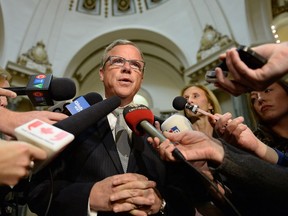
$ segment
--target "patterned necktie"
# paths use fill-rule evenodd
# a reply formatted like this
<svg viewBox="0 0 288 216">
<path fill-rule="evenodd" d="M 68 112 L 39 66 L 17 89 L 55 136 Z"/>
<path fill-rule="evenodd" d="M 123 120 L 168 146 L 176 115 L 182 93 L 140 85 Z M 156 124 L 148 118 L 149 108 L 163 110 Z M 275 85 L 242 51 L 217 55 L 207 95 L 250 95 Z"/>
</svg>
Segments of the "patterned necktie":
<svg viewBox="0 0 288 216">
<path fill-rule="evenodd" d="M 126 172 L 127 169 L 130 152 L 130 142 L 128 134 L 126 128 L 125 129 L 126 125 L 123 115 L 123 109 L 118 109 L 115 111 L 117 119 L 115 127 L 115 140 L 118 151 L 122 165 L 124 171 Z"/>
</svg>

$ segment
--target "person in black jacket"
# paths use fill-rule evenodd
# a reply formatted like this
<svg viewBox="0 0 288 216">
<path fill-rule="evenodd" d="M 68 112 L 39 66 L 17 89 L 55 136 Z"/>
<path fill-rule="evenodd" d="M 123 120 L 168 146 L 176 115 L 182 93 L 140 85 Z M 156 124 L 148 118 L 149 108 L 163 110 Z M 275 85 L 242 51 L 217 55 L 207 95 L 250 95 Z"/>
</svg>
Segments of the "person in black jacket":
<svg viewBox="0 0 288 216">
<path fill-rule="evenodd" d="M 88 130 L 83 132 L 47 167 L 31 178 L 31 187 L 28 197 L 29 208 L 40 216 L 45 215 L 61 216 L 112 215 L 194 215 L 193 203 L 188 200 L 185 191 L 179 187 L 175 186 L 169 176 L 170 172 L 177 175 L 177 171 L 170 165 L 168 169 L 153 148 L 147 144 L 146 137 L 139 137 L 127 128 L 131 150 L 128 158 L 121 154 L 115 143 L 114 136 L 116 120 L 114 112 L 98 121 Z M 100 78 L 104 84 L 106 98 L 116 95 L 121 98 L 121 104 L 118 110 L 122 109 L 133 102 L 133 98 L 140 88 L 144 74 L 145 63 L 141 52 L 132 41 L 120 39 L 111 43 L 104 52 L 100 74 Z M 122 163 L 126 157 L 127 169 Z"/>
</svg>

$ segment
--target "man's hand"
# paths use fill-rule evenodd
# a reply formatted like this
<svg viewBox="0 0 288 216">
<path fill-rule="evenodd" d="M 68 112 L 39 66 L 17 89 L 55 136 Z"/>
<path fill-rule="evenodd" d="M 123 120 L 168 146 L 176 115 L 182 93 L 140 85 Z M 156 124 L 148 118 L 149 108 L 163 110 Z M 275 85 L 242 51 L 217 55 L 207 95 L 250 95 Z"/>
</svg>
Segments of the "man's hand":
<svg viewBox="0 0 288 216">
<path fill-rule="evenodd" d="M 105 211 L 124 212 L 128 212 L 133 215 L 143 215 L 154 214 L 158 212 L 161 206 L 162 201 L 155 191 L 156 183 L 148 180 L 145 176 L 139 174 L 127 173 L 126 174 L 116 175 L 105 179 L 101 181 L 96 183 L 93 187 L 90 194 L 90 205 L 92 210 L 97 211 Z"/>
</svg>

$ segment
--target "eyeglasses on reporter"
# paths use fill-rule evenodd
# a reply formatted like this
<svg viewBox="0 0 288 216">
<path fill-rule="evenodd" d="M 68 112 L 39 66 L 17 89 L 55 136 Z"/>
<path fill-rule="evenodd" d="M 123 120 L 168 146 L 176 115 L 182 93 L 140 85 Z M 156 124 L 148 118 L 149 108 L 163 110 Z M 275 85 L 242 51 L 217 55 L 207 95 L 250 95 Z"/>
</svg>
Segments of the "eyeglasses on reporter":
<svg viewBox="0 0 288 216">
<path fill-rule="evenodd" d="M 128 60 L 120 56 L 109 56 L 103 64 L 103 68 L 108 61 L 111 66 L 123 67 L 124 66 L 126 62 L 128 62 L 131 68 L 135 71 L 142 72 L 140 73 L 144 72 L 145 64 L 145 62 L 141 60 Z"/>
</svg>

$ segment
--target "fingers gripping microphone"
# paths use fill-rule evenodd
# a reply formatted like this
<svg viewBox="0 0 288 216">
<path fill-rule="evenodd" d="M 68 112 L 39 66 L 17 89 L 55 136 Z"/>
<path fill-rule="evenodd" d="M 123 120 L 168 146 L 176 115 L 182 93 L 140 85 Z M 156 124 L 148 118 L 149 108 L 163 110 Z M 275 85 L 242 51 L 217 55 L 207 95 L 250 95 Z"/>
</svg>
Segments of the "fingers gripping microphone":
<svg viewBox="0 0 288 216">
<path fill-rule="evenodd" d="M 49 106 L 54 105 L 54 101 L 60 101 L 72 99 L 76 93 L 76 88 L 75 84 L 72 79 L 66 78 L 53 78 L 52 74 L 41 74 L 37 75 L 31 75 L 26 87 L 10 87 L 4 88 L 13 91 L 19 95 L 27 95 L 34 106 Z"/>
<path fill-rule="evenodd" d="M 22 140 L 35 145 L 43 149 L 47 152 L 48 158 L 44 161 L 38 161 L 35 166 L 33 172 L 37 172 L 50 162 L 53 158 L 67 146 L 72 140 L 94 124 L 98 121 L 103 118 L 119 106 L 121 102 L 120 98 L 116 96 L 112 97 L 91 106 L 78 113 L 67 118 L 52 125 L 48 124 L 37 119 L 35 119 L 15 129 L 15 135 L 18 140 Z"/>
<path fill-rule="evenodd" d="M 149 108 L 144 105 L 131 105 L 124 108 L 123 113 L 125 120 L 130 129 L 138 135 L 143 135 L 146 133 L 145 132 L 152 137 L 157 137 L 159 138 L 161 143 L 165 141 L 166 139 L 164 135 L 156 129 L 153 125 L 154 121 L 154 117 L 153 113 L 149 110 Z M 185 158 L 180 151 L 179 151 L 176 147 L 172 153 L 175 158 L 179 160 L 186 160 Z"/>
</svg>

